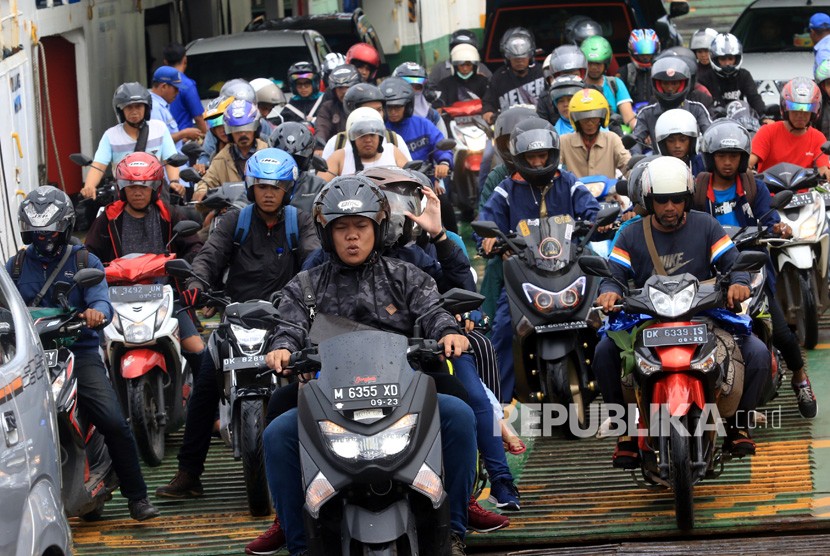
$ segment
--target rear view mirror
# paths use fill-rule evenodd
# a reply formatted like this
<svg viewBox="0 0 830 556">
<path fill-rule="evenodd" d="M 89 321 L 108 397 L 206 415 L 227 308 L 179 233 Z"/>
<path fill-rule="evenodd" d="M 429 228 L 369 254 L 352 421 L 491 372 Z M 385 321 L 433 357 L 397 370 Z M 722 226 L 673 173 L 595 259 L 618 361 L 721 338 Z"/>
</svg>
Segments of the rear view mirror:
<svg viewBox="0 0 830 556">
<path fill-rule="evenodd" d="M 607 207 L 602 209 L 598 212 L 596 217 L 595 222 L 598 227 L 606 226 L 613 223 L 616 219 L 619 214 L 620 210 L 619 206 L 614 206 L 612 207 Z"/>
<path fill-rule="evenodd" d="M 88 288 L 97 285 L 103 281 L 105 277 L 105 272 L 99 269 L 93 268 L 85 268 L 76 272 L 73 279 L 76 284 L 84 288 Z"/>
<path fill-rule="evenodd" d="M 478 309 L 484 300 L 484 296 L 480 294 L 459 288 L 453 288 L 446 292 L 442 297 L 442 302 L 444 307 L 453 314 L 460 314 Z"/>
<path fill-rule="evenodd" d="M 689 3 L 685 1 L 672 0 L 670 3 L 669 18 L 674 18 L 679 17 L 685 15 L 689 13 L 690 9 Z"/>
<path fill-rule="evenodd" d="M 165 272 L 170 276 L 181 279 L 186 279 L 192 277 L 192 268 L 189 262 L 181 258 L 165 262 Z"/>
<path fill-rule="evenodd" d="M 823 143 L 820 148 L 821 152 L 825 154 L 830 155 L 830 141 L 826 141 L 828 142 Z"/>
<path fill-rule="evenodd" d="M 488 221 L 475 221 L 471 223 L 473 229 L 480 237 L 489 238 L 500 237 L 501 233 L 499 228 L 494 222 Z"/>
<path fill-rule="evenodd" d="M 92 164 L 93 160 L 85 154 L 79 153 L 74 153 L 69 155 L 70 160 L 74 163 L 80 166 L 88 166 Z"/>
<path fill-rule="evenodd" d="M 784 190 L 775 194 L 771 200 L 770 204 L 770 208 L 777 210 L 781 209 L 787 206 L 790 202 L 794 194 L 792 190 Z M 829 141 L 826 145 L 830 143 Z"/>
<path fill-rule="evenodd" d="M 621 140 L 625 148 L 629 150 L 634 147 L 637 143 L 636 139 L 633 135 L 627 134 L 622 136 Z"/>
<path fill-rule="evenodd" d="M 746 251 L 739 254 L 739 255 L 732 267 L 731 271 L 735 272 L 739 271 L 748 272 L 754 272 L 759 270 L 764 267 L 768 259 L 768 255 L 764 252 L 752 251 Z"/>
<path fill-rule="evenodd" d="M 617 181 L 615 185 L 615 190 L 617 194 L 624 196 L 628 196 L 628 180 L 622 179 Z"/>
<path fill-rule="evenodd" d="M 609 278 L 613 276 L 608 262 L 605 258 L 598 256 L 583 256 L 578 259 L 578 263 L 580 267 L 585 273 L 589 275 Z"/>
<path fill-rule="evenodd" d="M 319 156 L 313 155 L 311 162 L 311 165 L 314 170 L 319 173 L 328 171 L 328 166 L 326 160 Z"/>
<path fill-rule="evenodd" d="M 185 220 L 177 223 L 173 228 L 173 232 L 180 237 L 186 237 L 191 236 L 197 233 L 202 227 L 196 222 L 191 220 Z"/>
<path fill-rule="evenodd" d="M 190 168 L 186 168 L 181 170 L 179 175 L 181 179 L 191 183 L 198 183 L 202 179 L 199 173 L 194 170 L 195 169 Z"/>
<path fill-rule="evenodd" d="M 178 167 L 182 166 L 188 162 L 188 157 L 179 153 L 177 153 L 172 155 L 166 159 L 165 164 L 170 165 L 168 166 Z"/>
<path fill-rule="evenodd" d="M 453 139 L 443 139 L 438 141 L 435 146 L 435 150 L 442 150 L 442 151 L 454 149 L 456 145 L 456 141 Z"/>
</svg>

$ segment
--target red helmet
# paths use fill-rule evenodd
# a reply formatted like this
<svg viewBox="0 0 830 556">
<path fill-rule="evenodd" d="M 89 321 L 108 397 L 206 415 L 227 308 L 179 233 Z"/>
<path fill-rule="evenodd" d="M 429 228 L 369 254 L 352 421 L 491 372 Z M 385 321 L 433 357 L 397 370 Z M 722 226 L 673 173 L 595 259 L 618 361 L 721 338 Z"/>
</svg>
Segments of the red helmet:
<svg viewBox="0 0 830 556">
<path fill-rule="evenodd" d="M 822 101 L 821 97 L 821 93 L 815 82 L 806 77 L 796 77 L 784 85 L 780 95 L 780 107 L 782 118 L 787 119 L 787 113 L 791 111 L 799 111 L 810 112 L 810 123 L 814 125 L 820 115 Z"/>
<path fill-rule="evenodd" d="M 380 56 L 376 49 L 367 43 L 359 42 L 350 47 L 346 54 L 346 63 L 357 66 L 356 62 L 362 62 L 372 67 L 370 74 L 370 79 L 374 79 L 380 64 Z"/>
<path fill-rule="evenodd" d="M 160 162 L 154 155 L 144 152 L 136 152 L 128 154 L 116 167 L 116 180 L 121 201 L 126 201 L 125 188 L 132 185 L 141 185 L 152 188 L 153 193 L 152 199 L 153 203 L 157 198 L 159 189 L 164 178 L 164 170 Z"/>
</svg>

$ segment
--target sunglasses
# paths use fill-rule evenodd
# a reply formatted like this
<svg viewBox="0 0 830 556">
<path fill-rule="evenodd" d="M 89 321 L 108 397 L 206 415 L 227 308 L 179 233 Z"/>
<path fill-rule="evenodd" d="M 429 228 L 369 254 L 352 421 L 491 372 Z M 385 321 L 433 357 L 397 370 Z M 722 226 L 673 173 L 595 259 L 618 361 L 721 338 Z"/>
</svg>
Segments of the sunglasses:
<svg viewBox="0 0 830 556">
<path fill-rule="evenodd" d="M 687 199 L 687 195 L 683 194 L 679 194 L 675 195 L 653 195 L 653 202 L 660 205 L 666 204 L 670 202 L 673 204 L 683 204 Z"/>
</svg>

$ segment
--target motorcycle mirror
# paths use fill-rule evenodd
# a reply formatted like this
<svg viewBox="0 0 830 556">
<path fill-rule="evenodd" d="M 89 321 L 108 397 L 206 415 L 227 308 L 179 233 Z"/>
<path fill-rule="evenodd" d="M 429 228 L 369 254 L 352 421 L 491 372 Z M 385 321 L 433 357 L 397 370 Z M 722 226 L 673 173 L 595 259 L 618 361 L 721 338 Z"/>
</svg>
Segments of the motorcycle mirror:
<svg viewBox="0 0 830 556">
<path fill-rule="evenodd" d="M 457 143 L 454 139 L 448 139 L 443 139 L 437 142 L 435 146 L 435 150 L 439 151 L 443 151 L 450 150 L 454 149 Z"/>
<path fill-rule="evenodd" d="M 93 161 L 91 158 L 84 154 L 80 153 L 73 153 L 68 156 L 72 162 L 78 165 L 83 167 L 91 165 Z"/>
<path fill-rule="evenodd" d="M 189 141 L 182 146 L 181 151 L 184 155 L 188 157 L 193 156 L 198 156 L 204 152 L 203 148 L 198 142 L 194 141 Z"/>
<path fill-rule="evenodd" d="M 180 178 L 188 182 L 194 183 L 198 183 L 202 179 L 199 173 L 194 170 L 195 169 L 190 168 L 186 168 L 181 170 L 179 174 Z"/>
<path fill-rule="evenodd" d="M 674 18 L 679 17 L 685 15 L 689 13 L 690 9 L 689 3 L 685 1 L 673 0 L 670 4 L 670 10 L 668 16 L 670 18 Z"/>
<path fill-rule="evenodd" d="M 823 143 L 820 148 L 821 152 L 825 154 L 830 155 L 830 141 L 826 141 L 828 142 Z"/>
<path fill-rule="evenodd" d="M 76 284 L 84 288 L 92 287 L 102 282 L 105 277 L 105 272 L 96 268 L 85 268 L 76 272 L 73 279 Z"/>
<path fill-rule="evenodd" d="M 628 196 L 628 180 L 622 179 L 617 181 L 615 188 L 616 193 L 623 196 Z"/>
<path fill-rule="evenodd" d="M 634 136 L 630 134 L 626 134 L 622 136 L 621 140 L 625 148 L 629 150 L 635 146 L 638 142 Z"/>
<path fill-rule="evenodd" d="M 192 276 L 192 267 L 188 261 L 181 259 L 177 259 L 165 262 L 165 273 L 176 278 L 185 279 Z"/>
<path fill-rule="evenodd" d="M 746 251 L 739 254 L 732 267 L 731 271 L 735 272 L 739 271 L 744 272 L 754 272 L 759 270 L 764 267 L 768 259 L 766 252 L 750 251 Z"/>
<path fill-rule="evenodd" d="M 178 167 L 182 166 L 188 162 L 188 158 L 185 154 L 177 153 L 172 155 L 166 159 L 165 164 L 170 165 L 168 166 Z"/>
<path fill-rule="evenodd" d="M 484 300 L 484 296 L 480 294 L 459 288 L 452 288 L 446 292 L 442 297 L 442 304 L 451 314 L 458 314 L 472 311 L 480 307 Z"/>
<path fill-rule="evenodd" d="M 619 214 L 620 210 L 619 206 L 613 206 L 601 209 L 597 214 L 595 221 L 596 227 L 606 226 L 614 222 Z"/>
<path fill-rule="evenodd" d="M 778 210 L 788 205 L 792 199 L 794 194 L 792 190 L 784 190 L 775 194 L 771 200 L 770 204 L 770 208 L 774 210 Z M 830 142 L 826 143 L 830 145 Z"/>
<path fill-rule="evenodd" d="M 471 225 L 474 231 L 480 236 L 484 238 L 489 238 L 500 237 L 500 230 L 494 222 L 488 221 L 475 221 L 471 223 Z"/>
<path fill-rule="evenodd" d="M 311 161 L 311 166 L 315 171 L 320 172 L 328 172 L 328 166 L 326 160 L 321 157 L 317 155 L 313 155 Z"/>
<path fill-rule="evenodd" d="M 179 221 L 173 228 L 173 231 L 177 236 L 182 237 L 186 237 L 191 236 L 197 233 L 201 228 L 201 227 L 197 222 L 190 220 Z"/>
<path fill-rule="evenodd" d="M 578 259 L 579 268 L 589 275 L 610 278 L 613 276 L 608 261 L 604 257 L 596 256 L 583 256 Z"/>
<path fill-rule="evenodd" d="M 422 162 L 424 161 L 416 160 L 412 160 L 405 163 L 405 164 L 403 168 L 407 170 L 414 170 L 419 171 L 422 167 L 424 163 Z"/>
</svg>

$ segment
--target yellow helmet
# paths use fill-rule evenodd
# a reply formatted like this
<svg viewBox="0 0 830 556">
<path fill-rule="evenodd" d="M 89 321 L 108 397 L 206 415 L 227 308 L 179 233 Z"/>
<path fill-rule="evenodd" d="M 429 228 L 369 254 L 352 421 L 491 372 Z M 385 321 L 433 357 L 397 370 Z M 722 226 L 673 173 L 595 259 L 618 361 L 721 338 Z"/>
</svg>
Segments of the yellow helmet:
<svg viewBox="0 0 830 556">
<path fill-rule="evenodd" d="M 572 97 L 569 104 L 569 117 L 572 127 L 577 130 L 576 122 L 589 118 L 600 118 L 602 127 L 608 128 L 610 120 L 610 107 L 604 95 L 600 91 L 593 89 L 588 88 L 583 89 Z"/>
<path fill-rule="evenodd" d="M 207 106 L 203 117 L 206 121 L 219 116 L 223 115 L 228 106 L 235 100 L 235 96 L 229 96 L 227 97 L 218 97 L 210 101 Z"/>
</svg>

